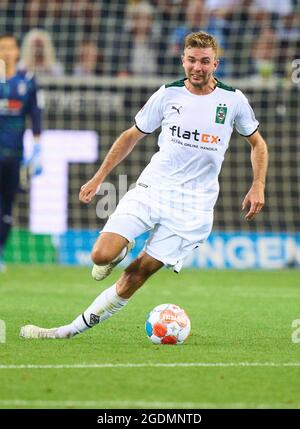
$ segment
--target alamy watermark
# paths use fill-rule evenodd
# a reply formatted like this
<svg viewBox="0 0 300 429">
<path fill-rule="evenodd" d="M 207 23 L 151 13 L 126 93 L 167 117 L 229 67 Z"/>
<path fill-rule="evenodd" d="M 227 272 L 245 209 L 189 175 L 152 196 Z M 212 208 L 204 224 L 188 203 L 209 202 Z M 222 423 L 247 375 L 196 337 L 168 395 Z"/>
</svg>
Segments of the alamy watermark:
<svg viewBox="0 0 300 429">
<path fill-rule="evenodd" d="M 118 182 L 118 187 L 111 183 L 107 182 L 102 183 L 100 189 L 97 193 L 97 196 L 101 196 L 96 206 L 96 211 L 97 217 L 101 219 L 105 219 L 109 217 L 113 213 L 116 208 L 118 203 L 127 192 L 129 190 L 135 187 L 135 182 L 128 187 L 128 179 L 127 175 L 119 175 Z"/>
<path fill-rule="evenodd" d="M 292 62 L 292 68 L 294 69 L 291 76 L 292 82 L 296 84 L 300 84 L 300 58 L 298 59 L 294 59 Z"/>
<path fill-rule="evenodd" d="M 96 207 L 96 213 L 97 217 L 103 220 L 107 219 L 115 210 L 120 203 L 120 207 L 121 213 L 134 214 L 144 214 L 150 223 L 154 219 L 172 219 L 177 221 L 184 230 L 190 229 L 190 224 L 196 221 L 208 230 L 212 227 L 212 211 L 203 209 L 205 201 L 205 188 L 198 184 L 185 183 L 180 185 L 175 189 L 170 186 L 165 188 L 160 186 L 142 182 L 144 179 L 138 179 L 136 183 L 129 185 L 127 175 L 120 175 L 117 187 L 115 184 L 107 182 L 102 183 L 97 194 L 99 198 Z M 120 201 L 128 191 L 130 193 L 133 188 L 137 190 L 123 199 L 125 200 Z"/>
<path fill-rule="evenodd" d="M 292 342 L 292 343 L 297 344 L 299 344 L 300 342 L 300 319 L 297 319 L 292 322 L 292 328 L 296 328 L 292 333 L 292 338 L 291 336 Z"/>
<path fill-rule="evenodd" d="M 6 342 L 6 325 L 4 321 L 2 320 L 0 320 L 0 344 Z"/>
<path fill-rule="evenodd" d="M 0 59 L 0 85 L 2 82 L 2 84 L 6 82 L 6 65 L 4 61 L 5 60 Z"/>
</svg>

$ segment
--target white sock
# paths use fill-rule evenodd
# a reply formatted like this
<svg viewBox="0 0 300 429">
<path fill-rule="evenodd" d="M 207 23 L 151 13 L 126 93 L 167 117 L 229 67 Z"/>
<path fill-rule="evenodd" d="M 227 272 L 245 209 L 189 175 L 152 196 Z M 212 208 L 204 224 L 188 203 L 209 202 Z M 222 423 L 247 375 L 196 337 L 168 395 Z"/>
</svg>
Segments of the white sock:
<svg viewBox="0 0 300 429">
<path fill-rule="evenodd" d="M 93 327 L 93 326 L 102 322 L 111 316 L 115 313 L 119 311 L 126 305 L 129 300 L 121 298 L 117 293 L 116 288 L 116 284 L 107 289 L 103 291 L 83 313 L 74 320 L 71 324 L 60 327 L 57 329 L 56 334 L 57 338 L 67 338 L 83 332 L 88 329 Z"/>
</svg>

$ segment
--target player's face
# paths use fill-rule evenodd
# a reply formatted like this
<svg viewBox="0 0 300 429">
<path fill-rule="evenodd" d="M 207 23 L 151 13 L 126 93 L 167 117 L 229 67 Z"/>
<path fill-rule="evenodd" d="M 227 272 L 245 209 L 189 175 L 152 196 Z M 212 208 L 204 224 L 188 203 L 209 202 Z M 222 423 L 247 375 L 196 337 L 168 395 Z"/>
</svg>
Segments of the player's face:
<svg viewBox="0 0 300 429">
<path fill-rule="evenodd" d="M 0 39 L 0 59 L 3 60 L 8 67 L 16 64 L 18 60 L 19 56 L 19 49 L 17 43 L 15 39 L 11 37 L 7 37 Z"/>
<path fill-rule="evenodd" d="M 182 57 L 182 63 L 186 76 L 191 84 L 192 85 L 197 88 L 203 88 L 209 81 L 213 73 L 216 69 L 218 65 L 218 61 L 215 57 L 215 51 L 211 48 L 186 48 Z"/>
</svg>

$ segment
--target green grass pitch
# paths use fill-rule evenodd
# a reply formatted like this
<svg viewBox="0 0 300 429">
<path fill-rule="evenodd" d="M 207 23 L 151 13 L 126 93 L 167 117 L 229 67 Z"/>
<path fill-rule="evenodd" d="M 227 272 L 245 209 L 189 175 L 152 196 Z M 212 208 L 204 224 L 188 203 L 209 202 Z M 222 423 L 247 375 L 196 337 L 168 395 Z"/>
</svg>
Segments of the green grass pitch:
<svg viewBox="0 0 300 429">
<path fill-rule="evenodd" d="M 300 319 L 299 294 L 299 271 L 288 270 L 270 271 L 202 271 L 183 269 L 179 275 L 163 269 L 147 282 L 120 313 L 84 334 L 69 340 L 25 340 L 18 337 L 21 325 L 32 323 L 48 328 L 71 322 L 105 288 L 111 285 L 118 277 L 120 271 L 115 272 L 101 283 L 93 282 L 88 268 L 52 266 L 9 266 L 7 273 L 0 275 L 0 319 L 6 323 L 6 342 L 0 343 L 0 408 L 185 408 L 300 408 L 300 343 L 292 342 L 293 320 Z M 146 316 L 153 307 L 163 303 L 174 303 L 183 307 L 191 318 L 192 334 L 183 346 L 157 346 L 150 343 L 145 334 L 144 325 Z"/>
</svg>

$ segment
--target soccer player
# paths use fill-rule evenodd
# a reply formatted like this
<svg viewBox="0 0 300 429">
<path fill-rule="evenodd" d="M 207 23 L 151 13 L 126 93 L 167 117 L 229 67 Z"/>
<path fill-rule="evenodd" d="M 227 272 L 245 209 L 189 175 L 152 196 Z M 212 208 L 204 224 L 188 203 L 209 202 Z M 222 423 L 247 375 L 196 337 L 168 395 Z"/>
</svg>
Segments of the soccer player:
<svg viewBox="0 0 300 429">
<path fill-rule="evenodd" d="M 216 40 L 209 34 L 199 32 L 190 34 L 186 37 L 182 63 L 186 78 L 162 86 L 151 97 L 135 117 L 135 125 L 122 133 L 113 145 L 94 177 L 81 187 L 79 197 L 82 202 L 89 203 L 106 177 L 132 150 L 138 141 L 161 126 L 158 142 L 159 148 L 139 177 L 135 187 L 124 196 L 104 227 L 92 250 L 93 269 L 91 274 L 97 281 L 105 278 L 116 264 L 122 260 L 132 245 L 134 238 L 147 230 L 151 233 L 142 252 L 123 272 L 117 282 L 102 292 L 87 309 L 70 324 L 57 328 L 47 329 L 29 325 L 21 328 L 20 336 L 27 338 L 68 338 L 85 331 L 100 323 L 122 309 L 135 292 L 144 284 L 146 280 L 164 265 L 178 273 L 187 254 L 208 238 L 213 225 L 213 210 L 219 191 L 218 177 L 226 150 L 234 127 L 250 143 L 253 179 L 250 189 L 243 201 L 242 208 L 247 210 L 245 218 L 250 221 L 259 213 L 264 204 L 264 194 L 268 157 L 266 143 L 258 131 L 258 122 L 246 98 L 242 92 L 224 84 L 214 77 L 218 64 L 217 54 L 218 48 Z"/>
<path fill-rule="evenodd" d="M 4 246 L 6 242 L 11 228 L 12 220 L 12 208 L 19 185 L 19 175 L 20 167 L 23 155 L 23 137 L 25 129 L 25 124 L 26 116 L 29 115 L 32 121 L 32 128 L 35 141 L 33 152 L 30 162 L 31 171 L 32 175 L 41 174 L 40 147 L 39 141 L 41 130 L 41 109 L 38 103 L 37 88 L 35 80 L 32 74 L 29 74 L 24 71 L 17 71 L 17 64 L 19 56 L 19 48 L 17 40 L 13 35 L 8 34 L 0 35 L 0 65 L 1 69 L 0 84 L 0 272 L 4 271 L 3 254 Z"/>
</svg>

